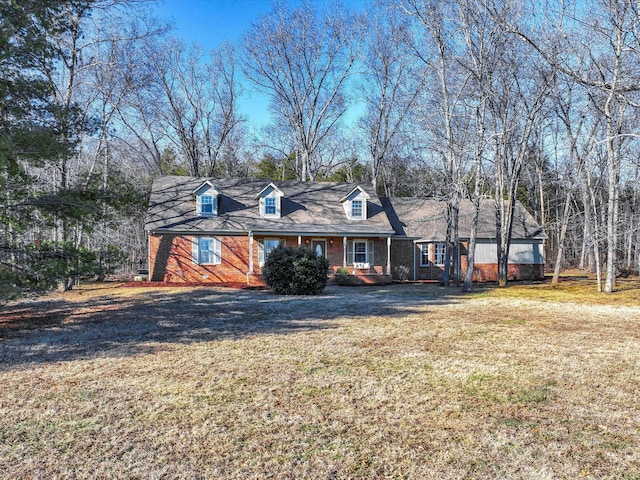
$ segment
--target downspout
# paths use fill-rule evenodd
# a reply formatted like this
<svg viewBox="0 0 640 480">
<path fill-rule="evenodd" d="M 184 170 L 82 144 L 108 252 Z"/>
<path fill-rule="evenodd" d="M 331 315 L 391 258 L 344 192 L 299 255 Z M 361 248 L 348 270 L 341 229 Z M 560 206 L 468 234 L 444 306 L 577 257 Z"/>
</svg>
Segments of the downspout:
<svg viewBox="0 0 640 480">
<path fill-rule="evenodd" d="M 148 251 L 147 257 L 148 255 L 147 272 L 148 270 L 147 280 L 150 281 L 152 277 L 151 258 L 151 231 L 148 231 L 147 235 Z"/>
<path fill-rule="evenodd" d="M 254 243 L 253 232 L 249 230 L 248 234 L 249 242 L 249 270 L 248 274 L 254 274 L 254 254 L 253 256 Z"/>
</svg>

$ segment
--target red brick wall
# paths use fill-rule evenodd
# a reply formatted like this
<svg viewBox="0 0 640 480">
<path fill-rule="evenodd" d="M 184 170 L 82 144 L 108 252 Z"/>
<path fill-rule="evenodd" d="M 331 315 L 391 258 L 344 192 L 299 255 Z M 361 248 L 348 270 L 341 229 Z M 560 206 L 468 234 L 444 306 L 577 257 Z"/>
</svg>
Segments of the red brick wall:
<svg viewBox="0 0 640 480">
<path fill-rule="evenodd" d="M 510 264 L 508 267 L 508 280 L 542 280 L 544 277 L 544 265 L 538 264 Z M 498 268 L 497 264 L 475 264 L 473 280 L 479 282 L 492 282 L 497 281 L 498 273 Z M 466 264 L 463 273 L 466 272 Z"/>
<path fill-rule="evenodd" d="M 233 237 L 218 237 L 221 241 L 221 252 L 222 260 L 220 265 L 202 265 L 194 264 L 192 260 L 192 244 L 190 236 L 164 234 L 166 235 L 151 235 L 150 240 L 150 254 L 149 277 L 152 281 L 183 282 L 242 283 L 247 282 L 248 262 L 247 256 L 248 248 L 248 237 L 241 236 Z"/>
<path fill-rule="evenodd" d="M 264 285 L 259 264 L 259 241 L 265 238 L 280 238 L 288 246 L 298 247 L 298 237 L 255 236 L 253 247 L 253 275 L 249 274 L 249 236 L 238 236 L 218 237 L 221 242 L 221 265 L 195 265 L 192 260 L 192 236 L 165 234 L 163 235 L 152 235 L 149 242 L 150 250 L 149 278 L 153 281 L 176 282 L 195 282 L 228 283 L 247 282 L 251 285 Z M 374 264 L 368 271 L 356 272 L 363 274 L 371 274 L 371 278 L 365 283 L 380 283 L 378 276 L 385 274 L 387 261 L 386 239 L 374 239 Z M 343 237 L 326 238 L 327 256 L 333 270 L 343 265 Z M 315 237 L 301 237 L 301 246 L 310 247 Z"/>
</svg>

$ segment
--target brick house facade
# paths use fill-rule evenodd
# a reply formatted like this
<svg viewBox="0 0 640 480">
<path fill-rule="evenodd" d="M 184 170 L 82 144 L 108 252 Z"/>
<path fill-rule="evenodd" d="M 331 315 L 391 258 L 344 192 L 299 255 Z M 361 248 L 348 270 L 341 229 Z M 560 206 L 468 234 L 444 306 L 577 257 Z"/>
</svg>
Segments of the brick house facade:
<svg viewBox="0 0 640 480">
<path fill-rule="evenodd" d="M 444 230 L 443 202 L 425 199 L 397 199 L 379 198 L 370 186 L 323 182 L 271 182 L 234 179 L 204 179 L 192 177 L 162 176 L 154 181 L 146 225 L 149 241 L 149 277 L 151 281 L 209 283 L 245 283 L 249 285 L 263 285 L 261 267 L 269 251 L 279 244 L 312 248 L 329 260 L 332 272 L 341 267 L 347 268 L 361 283 L 388 283 L 394 280 L 436 280 L 442 278 Z M 510 278 L 540 278 L 543 274 L 542 247 L 545 235 L 527 211 L 519 205 L 514 239 L 520 258 L 510 266 Z M 491 262 L 492 236 L 488 223 L 493 216 L 488 201 L 481 212 L 483 219 L 479 226 L 479 246 L 475 253 L 489 263 L 476 262 L 474 272 L 477 280 L 491 281 L 497 278 L 497 262 Z M 459 262 L 465 270 L 467 240 L 464 236 L 468 214 L 468 205 L 461 209 Z"/>
</svg>

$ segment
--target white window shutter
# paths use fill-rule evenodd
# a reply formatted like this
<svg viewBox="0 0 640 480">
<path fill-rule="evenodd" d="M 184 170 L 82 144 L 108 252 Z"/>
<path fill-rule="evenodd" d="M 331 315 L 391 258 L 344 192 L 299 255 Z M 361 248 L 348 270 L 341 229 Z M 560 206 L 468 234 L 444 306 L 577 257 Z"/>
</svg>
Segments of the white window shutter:
<svg viewBox="0 0 640 480">
<path fill-rule="evenodd" d="M 217 265 L 221 263 L 221 242 L 219 238 L 214 238 L 214 261 Z"/>
<path fill-rule="evenodd" d="M 354 262 L 354 243 L 353 241 L 349 241 L 348 244 L 347 260 L 349 264 L 353 264 Z"/>
<path fill-rule="evenodd" d="M 374 247 L 375 243 L 374 241 L 370 241 L 368 242 L 367 255 L 367 261 L 372 267 L 374 264 Z"/>
<path fill-rule="evenodd" d="M 258 244 L 258 261 L 260 265 L 264 264 L 265 259 L 264 248 L 264 241 L 259 239 Z"/>
<path fill-rule="evenodd" d="M 195 264 L 199 264 L 199 238 L 197 237 L 192 237 L 192 262 Z"/>
</svg>

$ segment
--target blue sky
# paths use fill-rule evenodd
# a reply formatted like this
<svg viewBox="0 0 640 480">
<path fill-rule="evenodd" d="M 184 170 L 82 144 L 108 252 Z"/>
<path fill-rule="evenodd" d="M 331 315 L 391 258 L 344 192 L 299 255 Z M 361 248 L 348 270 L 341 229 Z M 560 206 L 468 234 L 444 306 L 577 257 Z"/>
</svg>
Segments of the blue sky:
<svg viewBox="0 0 640 480">
<path fill-rule="evenodd" d="M 271 11 L 273 6 L 272 0 L 159 0 L 154 10 L 157 17 L 171 21 L 174 26 L 173 35 L 182 39 L 187 43 L 198 42 L 205 51 L 216 48 L 225 40 L 238 44 L 242 39 L 243 34 L 263 15 Z M 269 119 L 267 98 L 245 86 L 245 93 L 238 104 L 242 113 L 247 116 L 250 124 L 258 127 L 268 123 Z M 362 9 L 366 0 L 342 0 L 349 8 Z M 297 6 L 301 0 L 287 0 L 288 5 Z M 329 0 L 313 0 L 318 4 L 326 4 Z"/>
<path fill-rule="evenodd" d="M 184 39 L 188 42 L 198 41 L 204 48 L 215 48 L 226 39 L 232 42 L 239 41 L 243 35 L 260 16 L 270 11 L 273 3 L 269 0 L 165 0 L 160 2 L 156 10 L 157 16 L 161 18 L 174 21 L 175 27 L 175 35 Z"/>
<path fill-rule="evenodd" d="M 157 16 L 164 19 L 173 20 L 176 28 L 175 35 L 183 38 L 189 42 L 196 41 L 206 48 L 212 48 L 218 45 L 225 39 L 234 42 L 240 40 L 242 36 L 260 16 L 272 10 L 273 0 L 159 0 L 156 10 Z M 344 4 L 356 10 L 363 10 L 366 0 L 343 0 Z M 322 6 L 332 2 L 329 0 L 313 0 L 314 4 Z M 286 0 L 287 4 L 295 6 L 300 4 L 302 0 Z"/>
</svg>

